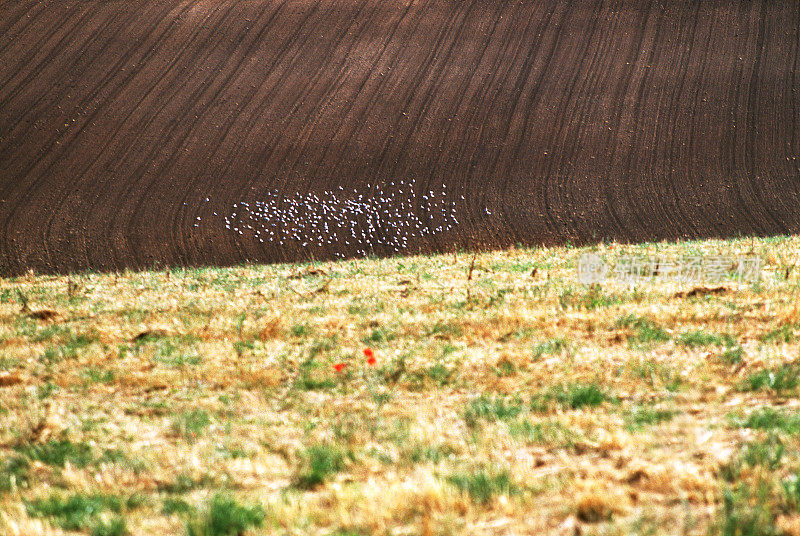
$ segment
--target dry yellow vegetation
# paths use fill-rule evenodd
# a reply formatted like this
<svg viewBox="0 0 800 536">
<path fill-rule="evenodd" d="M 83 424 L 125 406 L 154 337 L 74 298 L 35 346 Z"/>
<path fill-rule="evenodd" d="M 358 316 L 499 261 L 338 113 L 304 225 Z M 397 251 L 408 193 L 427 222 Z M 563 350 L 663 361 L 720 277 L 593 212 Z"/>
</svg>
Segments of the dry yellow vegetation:
<svg viewBox="0 0 800 536">
<path fill-rule="evenodd" d="M 800 413 L 798 407 L 800 388 L 800 237 L 533 249 L 289 265 L 23 277 L 0 280 L 0 531 L 4 534 L 59 534 L 73 530 L 89 534 L 800 534 Z M 726 282 L 714 288 L 673 283 L 579 285 L 575 273 L 576 259 L 590 249 L 611 260 L 623 254 L 758 255 L 764 262 L 759 283 Z M 373 349 L 377 363 L 369 365 L 364 349 Z"/>
</svg>

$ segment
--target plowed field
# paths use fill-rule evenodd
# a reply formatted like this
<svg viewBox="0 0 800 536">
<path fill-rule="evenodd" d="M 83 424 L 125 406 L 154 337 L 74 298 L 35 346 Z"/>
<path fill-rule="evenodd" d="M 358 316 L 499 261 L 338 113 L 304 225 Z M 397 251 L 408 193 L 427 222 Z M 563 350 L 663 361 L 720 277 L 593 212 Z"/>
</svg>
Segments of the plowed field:
<svg viewBox="0 0 800 536">
<path fill-rule="evenodd" d="M 588 242 L 607 239 L 627 241 L 797 233 L 800 229 L 800 3 L 793 1 L 662 1 L 338 0 L 139 0 L 135 1 L 13 0 L 0 3 L 0 273 L 10 275 L 33 269 L 40 273 L 182 265 L 230 264 L 442 251 L 465 248 Z"/>
</svg>

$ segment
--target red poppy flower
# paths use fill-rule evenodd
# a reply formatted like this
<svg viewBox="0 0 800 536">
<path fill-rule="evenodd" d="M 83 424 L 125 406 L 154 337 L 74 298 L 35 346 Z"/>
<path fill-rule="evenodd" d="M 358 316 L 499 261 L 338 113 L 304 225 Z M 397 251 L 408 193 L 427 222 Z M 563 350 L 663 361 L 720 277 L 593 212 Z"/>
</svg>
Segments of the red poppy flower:
<svg viewBox="0 0 800 536">
<path fill-rule="evenodd" d="M 335 368 L 336 372 L 340 372 L 348 365 L 345 363 L 338 363 L 334 365 L 334 370 Z"/>
<path fill-rule="evenodd" d="M 365 348 L 364 350 L 364 354 L 367 358 L 367 363 L 370 365 L 375 365 L 377 362 L 373 350 L 370 348 Z"/>
</svg>

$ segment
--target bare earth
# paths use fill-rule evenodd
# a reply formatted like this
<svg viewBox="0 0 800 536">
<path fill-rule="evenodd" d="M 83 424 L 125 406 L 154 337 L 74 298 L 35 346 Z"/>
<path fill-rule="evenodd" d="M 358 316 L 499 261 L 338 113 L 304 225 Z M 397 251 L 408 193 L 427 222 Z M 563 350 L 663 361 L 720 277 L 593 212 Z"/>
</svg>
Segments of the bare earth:
<svg viewBox="0 0 800 536">
<path fill-rule="evenodd" d="M 387 202 L 401 208 L 394 224 L 413 213 L 424 219 L 420 196 L 434 189 L 459 223 L 429 234 L 410 234 L 399 252 L 412 253 L 479 247 L 573 243 L 607 239 L 630 241 L 800 232 L 800 53 L 800 3 L 784 1 L 570 1 L 504 2 L 493 0 L 356 1 L 260 0 L 47 1 L 22 0 L 0 5 L 0 274 L 20 274 L 31 268 L 41 273 L 165 265 L 229 265 L 248 260 L 270 262 L 394 253 L 396 248 L 364 237 L 354 241 L 294 238 L 259 240 L 252 229 L 225 228 L 235 204 L 312 194 L 324 198 L 339 188 L 375 200 L 391 181 L 417 181 Z"/>
</svg>

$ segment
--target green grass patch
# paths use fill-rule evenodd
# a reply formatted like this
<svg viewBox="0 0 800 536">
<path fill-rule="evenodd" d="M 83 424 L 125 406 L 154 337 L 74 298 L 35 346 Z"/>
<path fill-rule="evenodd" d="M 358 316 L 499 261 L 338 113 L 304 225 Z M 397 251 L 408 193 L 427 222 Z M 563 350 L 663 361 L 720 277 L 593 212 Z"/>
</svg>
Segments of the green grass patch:
<svg viewBox="0 0 800 536">
<path fill-rule="evenodd" d="M 673 392 L 680 390 L 683 384 L 683 380 L 678 372 L 667 364 L 663 363 L 651 358 L 647 358 L 636 361 L 631 361 L 627 364 L 631 374 L 635 377 L 642 378 L 650 387 L 662 387 L 668 391 Z"/>
<path fill-rule="evenodd" d="M 768 436 L 760 440 L 749 441 L 741 445 L 737 453 L 727 462 L 720 466 L 720 475 L 725 482 L 736 483 L 742 480 L 745 468 L 756 468 L 760 467 L 770 471 L 774 471 L 780 468 L 784 461 L 786 450 L 783 443 L 777 434 L 770 432 Z"/>
<path fill-rule="evenodd" d="M 518 419 L 507 423 L 509 435 L 515 439 L 524 441 L 526 443 L 550 446 L 556 448 L 566 448 L 575 446 L 581 439 L 580 434 L 574 432 L 559 422 L 555 421 L 546 421 L 533 423 L 527 419 Z"/>
<path fill-rule="evenodd" d="M 644 345 L 669 341 L 671 337 L 663 328 L 648 318 L 642 317 L 632 314 L 619 317 L 615 323 L 615 328 L 625 328 L 633 331 L 628 337 L 629 346 Z"/>
<path fill-rule="evenodd" d="M 124 536 L 130 533 L 129 532 L 125 519 L 120 516 L 113 516 L 109 521 L 98 520 L 91 530 L 91 536 Z"/>
<path fill-rule="evenodd" d="M 51 440 L 43 444 L 37 444 L 18 447 L 14 450 L 28 458 L 32 461 L 38 461 L 47 465 L 63 467 L 68 460 L 71 465 L 81 468 L 85 467 L 93 461 L 93 455 L 91 446 L 85 443 L 73 443 L 65 438 L 58 440 Z"/>
<path fill-rule="evenodd" d="M 377 327 L 379 328 L 372 329 L 370 333 L 362 338 L 361 342 L 367 346 L 371 345 L 384 343 L 388 342 L 392 340 L 396 337 L 394 333 L 382 327 Z"/>
<path fill-rule="evenodd" d="M 214 483 L 209 476 L 204 475 L 201 479 L 197 480 L 186 474 L 182 473 L 177 475 L 174 481 L 169 483 L 160 484 L 157 489 L 160 491 L 172 494 L 180 494 L 189 492 L 199 488 L 210 486 Z"/>
<path fill-rule="evenodd" d="M 506 359 L 501 359 L 492 369 L 495 375 L 499 377 L 506 377 L 513 376 L 517 371 L 517 367 L 510 361 Z"/>
<path fill-rule="evenodd" d="M 409 461 L 413 463 L 419 463 L 430 462 L 434 464 L 438 464 L 456 454 L 455 450 L 451 447 L 446 445 L 416 445 L 403 456 Z"/>
<path fill-rule="evenodd" d="M 84 351 L 99 340 L 97 334 L 93 332 L 75 334 L 71 331 L 67 329 L 59 334 L 58 338 L 62 344 L 53 345 L 45 349 L 44 353 L 39 356 L 38 361 L 48 367 L 59 363 L 65 360 L 70 360 L 75 359 Z M 36 338 L 35 334 L 32 338 Z"/>
<path fill-rule="evenodd" d="M 153 361 L 167 366 L 171 368 L 182 368 L 186 366 L 198 366 L 202 361 L 197 352 L 189 348 L 187 350 L 187 345 L 191 346 L 194 341 L 182 339 L 177 340 L 171 339 L 157 339 L 154 345 L 155 352 L 152 357 Z"/>
<path fill-rule="evenodd" d="M 441 363 L 437 363 L 425 369 L 425 373 L 429 379 L 433 381 L 436 385 L 443 386 L 450 384 L 454 379 L 456 371 L 454 368 L 450 368 Z"/>
<path fill-rule="evenodd" d="M 740 454 L 741 461 L 746 465 L 752 467 L 762 466 L 770 470 L 776 470 L 781 466 L 786 452 L 785 447 L 783 443 L 777 435 L 771 435 L 762 441 L 753 441 L 746 443 Z"/>
<path fill-rule="evenodd" d="M 535 345 L 532 350 L 532 356 L 535 360 L 545 355 L 549 355 L 561 353 L 569 348 L 568 342 L 563 338 L 552 338 Z"/>
<path fill-rule="evenodd" d="M 628 411 L 624 416 L 625 427 L 629 431 L 639 431 L 647 426 L 651 426 L 670 421 L 677 415 L 676 411 L 651 408 L 646 406 L 635 406 Z"/>
<path fill-rule="evenodd" d="M 538 394 L 532 395 L 530 403 L 530 410 L 537 412 L 548 411 L 554 404 L 569 409 L 578 409 L 588 407 L 597 407 L 606 401 L 610 401 L 611 397 L 596 383 L 590 383 L 586 384 L 578 383 L 573 383 L 562 385 L 556 385 Z"/>
<path fill-rule="evenodd" d="M 113 371 L 108 370 L 104 370 L 96 368 L 86 368 L 82 373 L 83 377 L 87 383 L 108 383 L 113 381 L 115 376 Z"/>
<path fill-rule="evenodd" d="M 736 415 L 729 416 L 729 421 L 732 425 L 737 427 L 763 430 L 768 431 L 780 431 L 789 434 L 800 434 L 800 413 L 779 411 L 769 407 L 765 407 L 756 410 L 750 413 L 746 418 Z"/>
<path fill-rule="evenodd" d="M 16 488 L 26 485 L 28 481 L 29 462 L 24 457 L 18 456 L 14 456 L 2 462 L 0 466 L 0 493 L 5 493 L 11 491 Z"/>
<path fill-rule="evenodd" d="M 296 477 L 295 484 L 298 488 L 305 489 L 313 489 L 321 485 L 331 476 L 344 470 L 345 464 L 345 453 L 336 446 L 325 444 L 319 444 L 308 447 L 302 455 L 302 468 Z"/>
<path fill-rule="evenodd" d="M 729 348 L 723 351 L 719 356 L 719 360 L 726 364 L 731 365 L 736 365 L 742 362 L 744 355 L 744 349 L 740 346 L 734 346 L 736 347 Z"/>
<path fill-rule="evenodd" d="M 800 512 L 800 472 L 796 472 L 790 475 L 785 479 L 781 481 L 781 485 L 782 501 L 785 506 L 785 510 L 792 512 Z"/>
<path fill-rule="evenodd" d="M 60 527 L 65 530 L 83 530 L 89 528 L 93 534 L 101 535 L 108 534 L 125 534 L 127 530 L 124 525 L 124 519 L 121 524 L 117 516 L 107 523 L 103 522 L 100 518 L 101 514 L 108 512 L 118 514 L 131 507 L 123 498 L 114 495 L 100 494 L 76 494 L 65 498 L 59 494 L 54 494 L 45 499 L 36 499 L 29 501 L 24 501 L 27 513 L 30 517 L 50 518 Z"/>
<path fill-rule="evenodd" d="M 715 523 L 708 533 L 723 536 L 778 536 L 783 533 L 775 525 L 776 515 L 771 506 L 770 491 L 766 485 L 759 486 L 754 492 L 745 482 L 732 488 L 723 489 L 722 500 L 722 507 Z"/>
<path fill-rule="evenodd" d="M 569 287 L 563 291 L 559 297 L 559 305 L 564 310 L 574 309 L 591 311 L 596 309 L 614 306 L 622 304 L 625 300 L 620 295 L 612 293 L 607 293 L 598 285 L 594 285 L 586 290 Z"/>
<path fill-rule="evenodd" d="M 765 344 L 778 343 L 789 343 L 796 340 L 795 330 L 797 326 L 793 324 L 785 324 L 760 336 L 760 341 Z"/>
<path fill-rule="evenodd" d="M 233 497 L 218 493 L 212 497 L 206 509 L 202 512 L 193 516 L 186 524 L 186 536 L 241 536 L 252 527 L 256 528 L 261 526 L 266 514 L 262 506 L 258 504 L 247 506 L 239 504 Z"/>
<path fill-rule="evenodd" d="M 780 394 L 790 391 L 795 391 L 800 383 L 800 365 L 794 363 L 784 363 L 778 367 L 761 370 L 750 375 L 738 384 L 739 391 L 756 391 L 769 390 Z"/>
<path fill-rule="evenodd" d="M 307 324 L 297 324 L 291 327 L 290 332 L 293 337 L 301 338 L 310 336 L 313 332 L 313 329 Z"/>
<path fill-rule="evenodd" d="M 172 430 L 174 434 L 181 436 L 189 441 L 193 441 L 203 434 L 204 430 L 211 425 L 211 420 L 207 411 L 201 410 L 192 410 L 181 414 L 173 418 L 171 425 Z"/>
<path fill-rule="evenodd" d="M 299 373 L 295 381 L 295 386 L 302 390 L 309 391 L 330 389 L 339 384 L 338 380 L 334 375 L 332 365 L 323 363 L 315 359 L 316 354 L 311 354 L 308 358 L 300 364 Z M 347 375 L 347 371 L 338 374 L 343 375 Z"/>
<path fill-rule="evenodd" d="M 456 488 L 463 493 L 467 493 L 474 502 L 485 505 L 491 501 L 493 497 L 503 494 L 509 495 L 517 492 L 517 488 L 512 483 L 508 472 L 490 473 L 482 470 L 469 473 L 457 473 L 447 476 L 446 480 Z"/>
<path fill-rule="evenodd" d="M 196 509 L 190 504 L 184 500 L 178 497 L 168 497 L 163 499 L 161 513 L 168 516 L 178 514 L 186 514 L 190 515 L 196 513 Z"/>
<path fill-rule="evenodd" d="M 480 419 L 491 421 L 510 419 L 516 417 L 525 409 L 521 399 L 511 399 L 501 396 L 493 397 L 482 395 L 477 398 L 470 401 L 467 406 L 464 417 L 467 424 L 474 424 Z"/>
<path fill-rule="evenodd" d="M 736 341 L 731 335 L 727 334 L 720 335 L 707 332 L 703 330 L 686 331 L 677 337 L 676 342 L 682 345 L 689 347 L 724 346 L 731 347 L 735 345 Z"/>
</svg>

